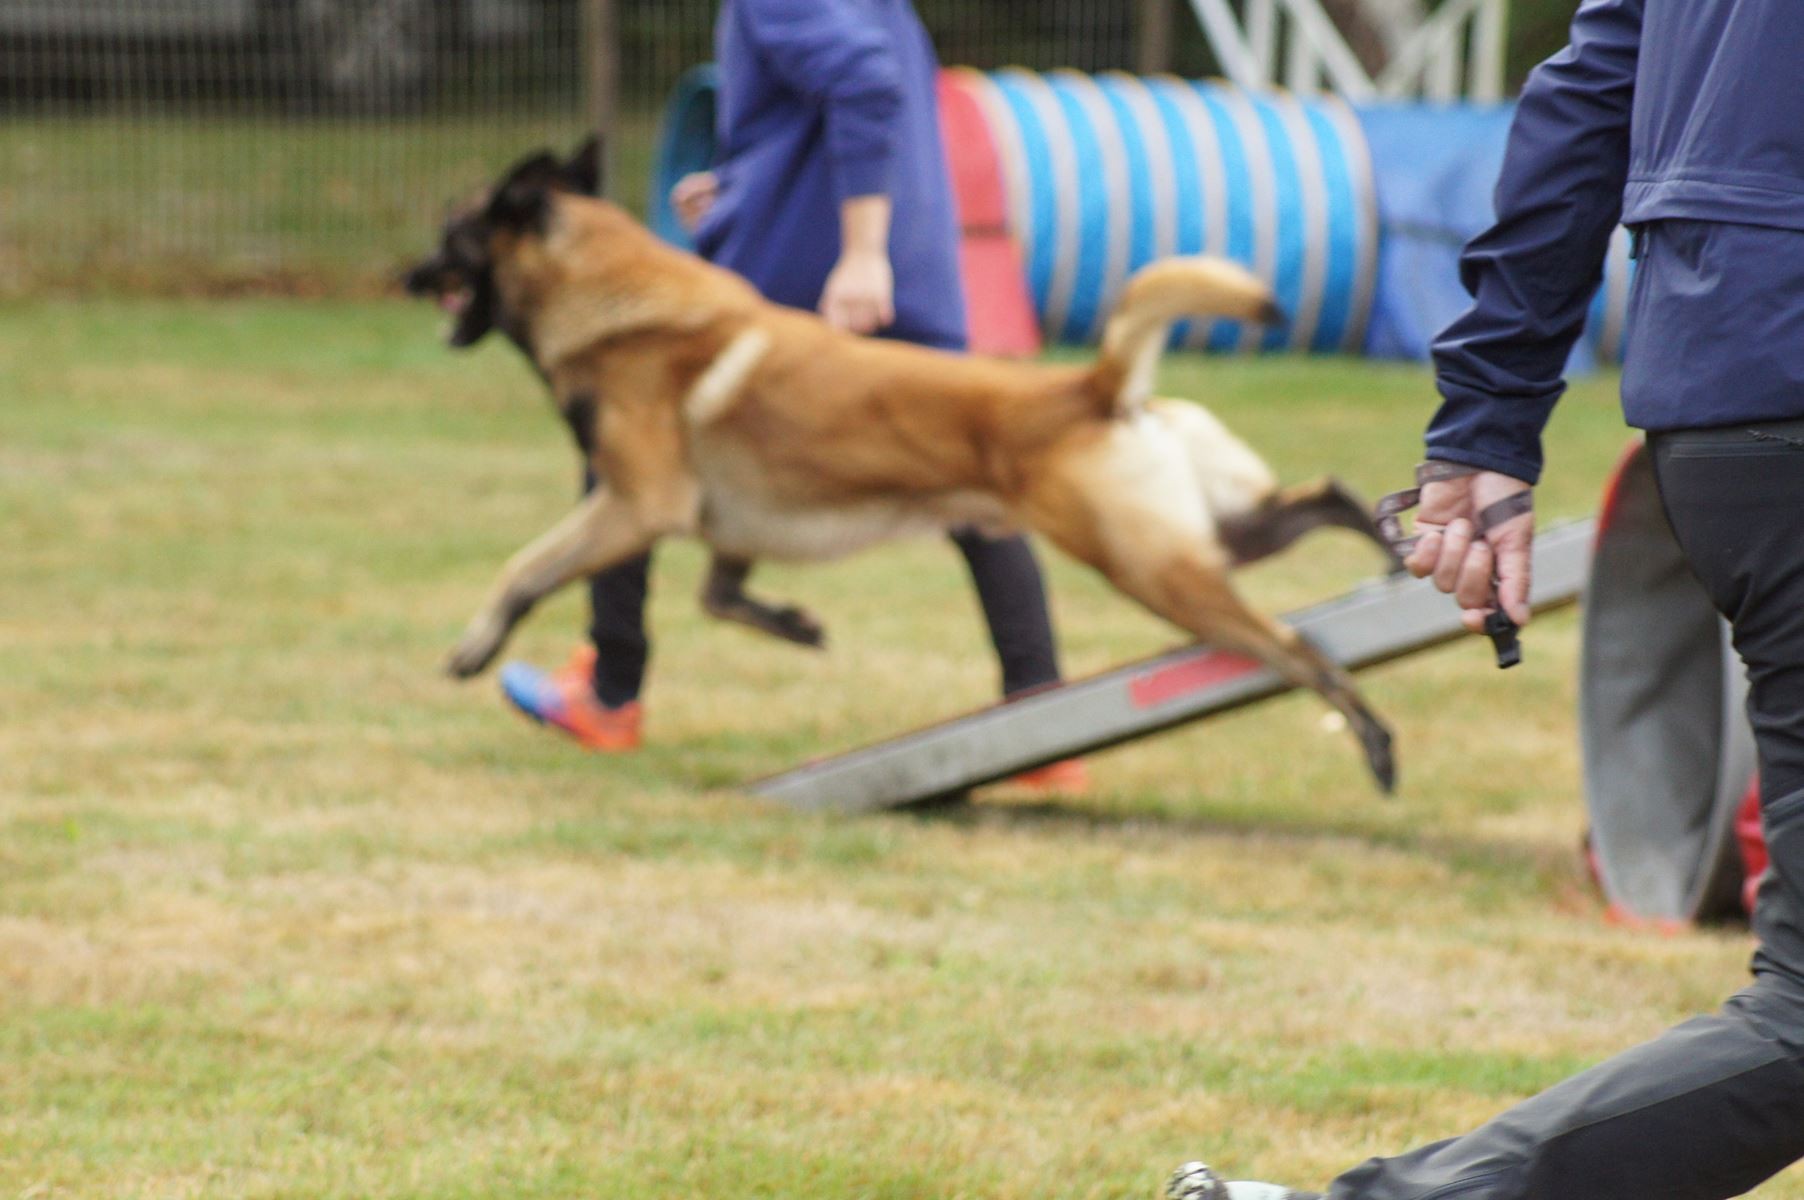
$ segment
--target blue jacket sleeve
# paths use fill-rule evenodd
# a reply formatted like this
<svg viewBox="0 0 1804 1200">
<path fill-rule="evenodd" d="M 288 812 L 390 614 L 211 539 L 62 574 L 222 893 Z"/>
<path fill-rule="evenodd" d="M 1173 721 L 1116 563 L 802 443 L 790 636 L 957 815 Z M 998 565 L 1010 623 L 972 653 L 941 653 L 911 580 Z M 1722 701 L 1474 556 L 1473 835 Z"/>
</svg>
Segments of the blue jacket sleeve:
<svg viewBox="0 0 1804 1200">
<path fill-rule="evenodd" d="M 752 39 L 782 82 L 821 107 L 825 114 L 828 148 L 838 200 L 889 192 L 896 119 L 904 103 L 901 65 L 879 19 L 856 0 L 741 0 L 740 9 Z"/>
<path fill-rule="evenodd" d="M 1631 112 L 1644 0 L 1584 0 L 1573 19 L 1569 46 L 1533 71 L 1525 87 L 1512 125 L 1496 195 L 1497 222 L 1468 245 L 1461 259 L 1461 279 L 1475 303 L 1440 335 L 1433 347 L 1441 404 L 1426 437 L 1429 455 L 1537 482 L 1542 466 L 1541 434 L 1564 387 L 1563 370 L 1601 278 L 1611 236 L 1620 219 L 1628 165 Z"/>
</svg>

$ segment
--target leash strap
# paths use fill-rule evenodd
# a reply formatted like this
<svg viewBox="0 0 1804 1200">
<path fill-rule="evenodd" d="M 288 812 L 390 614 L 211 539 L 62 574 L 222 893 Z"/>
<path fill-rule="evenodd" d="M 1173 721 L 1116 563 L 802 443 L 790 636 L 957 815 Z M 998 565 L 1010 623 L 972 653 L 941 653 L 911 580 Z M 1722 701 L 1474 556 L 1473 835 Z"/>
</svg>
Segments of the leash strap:
<svg viewBox="0 0 1804 1200">
<path fill-rule="evenodd" d="M 1431 460 L 1417 465 L 1414 487 L 1385 496 L 1377 505 L 1375 514 L 1381 533 L 1399 556 L 1407 557 L 1420 541 L 1421 534 L 1405 534 L 1400 516 L 1420 505 L 1422 489 L 1429 484 L 1463 478 L 1479 473 L 1479 469 L 1465 464 Z M 1484 631 L 1494 644 L 1499 668 L 1506 669 L 1520 664 L 1522 655 L 1518 627 L 1499 606 L 1486 617 Z M 1510 520 L 1533 511 L 1532 491 L 1525 490 L 1491 504 L 1476 516 L 1476 533 L 1481 537 Z"/>
</svg>

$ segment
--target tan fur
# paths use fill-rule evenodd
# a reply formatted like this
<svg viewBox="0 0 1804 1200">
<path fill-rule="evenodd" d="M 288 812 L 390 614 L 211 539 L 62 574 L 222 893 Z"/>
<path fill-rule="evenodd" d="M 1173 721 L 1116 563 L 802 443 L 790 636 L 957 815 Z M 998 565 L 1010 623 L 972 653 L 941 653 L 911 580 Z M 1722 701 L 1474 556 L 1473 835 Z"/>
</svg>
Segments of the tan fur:
<svg viewBox="0 0 1804 1200">
<path fill-rule="evenodd" d="M 1106 381 L 1117 381 L 1111 393 L 1117 411 L 1126 414 L 1140 407 L 1152 396 L 1157 366 L 1176 320 L 1191 316 L 1208 315 L 1268 323 L 1283 320 L 1267 287 L 1248 271 L 1228 261 L 1203 257 L 1182 257 L 1154 263 L 1137 273 L 1125 288 L 1116 311 L 1105 326 L 1098 372 Z"/>
<path fill-rule="evenodd" d="M 544 594 L 675 534 L 700 536 L 719 551 L 742 559 L 834 557 L 887 538 L 972 523 L 994 529 L 1026 526 L 1101 572 L 1120 590 L 1200 639 L 1259 657 L 1295 683 L 1315 689 L 1351 720 L 1381 781 L 1390 781 L 1389 736 L 1343 672 L 1287 629 L 1248 608 L 1230 587 L 1220 526 L 1272 500 L 1277 484 L 1258 456 L 1201 409 L 1148 401 L 1152 372 L 1171 320 L 1200 311 L 1249 320 L 1273 315 L 1270 293 L 1238 267 L 1199 258 L 1155 265 L 1132 280 L 1094 367 L 997 362 L 838 333 L 811 315 L 767 304 L 740 279 L 663 245 L 612 204 L 559 194 L 544 237 L 496 235 L 496 277 L 508 328 L 520 330 L 568 415 L 582 415 L 576 397 L 595 398 L 592 465 L 608 485 L 570 519 L 515 558 L 450 661 L 454 673 L 472 674 L 494 658 L 512 625 Z"/>
<path fill-rule="evenodd" d="M 1187 459 L 1194 466 L 1194 484 L 1201 492 L 1211 516 L 1218 522 L 1250 512 L 1278 491 L 1278 481 L 1267 464 L 1244 441 L 1232 433 L 1216 416 L 1198 404 L 1156 399 L 1147 403 L 1145 412 L 1184 447 Z"/>
</svg>

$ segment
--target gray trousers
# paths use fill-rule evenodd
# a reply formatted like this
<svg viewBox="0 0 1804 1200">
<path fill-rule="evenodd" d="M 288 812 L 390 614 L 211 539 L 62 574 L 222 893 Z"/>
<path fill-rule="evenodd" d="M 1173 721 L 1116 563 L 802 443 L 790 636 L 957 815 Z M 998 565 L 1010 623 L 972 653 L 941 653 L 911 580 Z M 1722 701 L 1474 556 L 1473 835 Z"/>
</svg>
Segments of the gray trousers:
<svg viewBox="0 0 1804 1200">
<path fill-rule="evenodd" d="M 1713 1015 L 1699 1018 L 1518 1105 L 1472 1133 L 1394 1158 L 1372 1160 L 1335 1180 L 1330 1200 L 1437 1200 L 1457 1196 L 1504 1200 L 1719 1200 L 1748 1190 L 1804 1156 L 1804 421 L 1732 429 L 1656 434 L 1651 440 L 1660 491 L 1681 547 L 1718 608 L 1732 623 L 1736 648 L 1750 669 L 1749 711 L 1759 748 L 1763 813 L 1774 867 L 1763 883 L 1754 925 L 1761 944 L 1753 962 L 1754 982 Z"/>
</svg>

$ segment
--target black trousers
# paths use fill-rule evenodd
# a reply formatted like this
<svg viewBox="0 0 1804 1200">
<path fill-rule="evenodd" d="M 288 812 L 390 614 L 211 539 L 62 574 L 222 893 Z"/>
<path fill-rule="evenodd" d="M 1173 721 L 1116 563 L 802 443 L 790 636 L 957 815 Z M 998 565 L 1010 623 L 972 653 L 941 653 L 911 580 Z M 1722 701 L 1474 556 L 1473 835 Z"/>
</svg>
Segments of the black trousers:
<svg viewBox="0 0 1804 1200">
<path fill-rule="evenodd" d="M 1701 1017 L 1523 1103 L 1473 1133 L 1395 1158 L 1372 1160 L 1334 1182 L 1332 1200 L 1442 1200 L 1455 1196 L 1531 1200 L 1718 1200 L 1747 1191 L 1804 1155 L 1804 421 L 1739 428 L 1657 434 L 1650 439 L 1661 496 L 1684 553 L 1732 629 L 1750 678 L 1749 710 L 1759 749 L 1763 813 L 1774 867 L 1762 885 L 1755 926 L 1761 944 L 1753 962 L 1754 982 L 1713 1015 Z"/>
<path fill-rule="evenodd" d="M 1025 537 L 989 538 L 970 530 L 958 530 L 950 537 L 966 560 L 1001 667 L 1002 689 L 1005 695 L 1024 693 L 1059 681 L 1060 672 L 1041 571 Z M 591 609 L 590 637 L 596 649 L 595 686 L 599 699 L 614 708 L 639 698 L 649 661 L 650 643 L 645 624 L 651 556 L 646 554 L 594 575 L 590 581 Z"/>
</svg>

